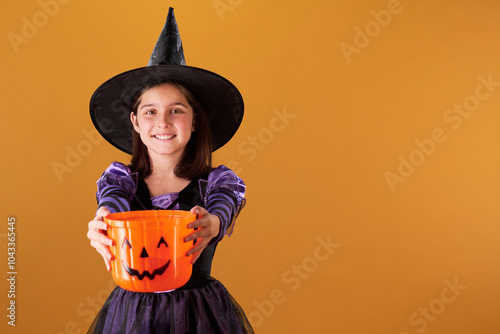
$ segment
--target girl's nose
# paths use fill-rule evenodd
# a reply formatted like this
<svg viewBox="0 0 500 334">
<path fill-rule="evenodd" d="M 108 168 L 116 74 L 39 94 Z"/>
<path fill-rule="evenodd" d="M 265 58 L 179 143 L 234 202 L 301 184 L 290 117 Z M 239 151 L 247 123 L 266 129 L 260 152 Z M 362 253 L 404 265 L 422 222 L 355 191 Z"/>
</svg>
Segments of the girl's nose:
<svg viewBox="0 0 500 334">
<path fill-rule="evenodd" d="M 158 121 L 157 125 L 160 127 L 164 127 L 162 126 L 169 127 L 171 124 L 171 118 L 169 114 L 167 113 L 166 113 L 162 115 L 161 114 L 159 118 L 158 116 Z"/>
</svg>

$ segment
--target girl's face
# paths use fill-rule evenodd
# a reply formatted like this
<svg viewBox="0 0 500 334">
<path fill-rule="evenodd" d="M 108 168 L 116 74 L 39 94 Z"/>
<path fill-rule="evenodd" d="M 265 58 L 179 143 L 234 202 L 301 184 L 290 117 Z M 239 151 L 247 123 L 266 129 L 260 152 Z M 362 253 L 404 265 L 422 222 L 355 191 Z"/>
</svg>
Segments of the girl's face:
<svg viewBox="0 0 500 334">
<path fill-rule="evenodd" d="M 141 101 L 137 109 L 137 115 L 131 114 L 131 119 L 134 128 L 139 134 L 142 141 L 147 147 L 150 156 L 159 155 L 168 155 L 180 159 L 182 155 L 194 129 L 193 121 L 194 117 L 192 108 L 187 101 L 186 97 L 174 86 L 169 84 L 165 84 L 148 89 L 141 97 Z"/>
</svg>

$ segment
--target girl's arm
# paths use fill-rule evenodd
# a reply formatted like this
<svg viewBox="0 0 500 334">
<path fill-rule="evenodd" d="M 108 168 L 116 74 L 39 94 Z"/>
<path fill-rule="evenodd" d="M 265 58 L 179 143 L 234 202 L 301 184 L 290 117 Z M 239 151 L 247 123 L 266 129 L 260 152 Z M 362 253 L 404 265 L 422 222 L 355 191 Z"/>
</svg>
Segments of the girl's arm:
<svg viewBox="0 0 500 334">
<path fill-rule="evenodd" d="M 135 183 L 129 168 L 122 164 L 115 162 L 105 171 L 97 182 L 97 189 L 96 197 L 98 204 L 98 209 L 94 218 L 88 225 L 89 229 L 87 235 L 90 241 L 91 246 L 95 248 L 97 252 L 101 254 L 105 263 L 107 270 L 111 271 L 111 263 L 113 256 L 109 248 L 114 241 L 107 236 L 107 225 L 102 218 L 112 213 L 119 212 L 130 211 L 130 203 L 132 198 L 135 193 Z"/>
<path fill-rule="evenodd" d="M 208 176 L 205 198 L 204 200 L 206 209 L 199 206 L 192 208 L 191 213 L 199 215 L 199 219 L 189 224 L 187 228 L 198 228 L 185 239 L 186 242 L 197 239 L 196 243 L 187 253 L 187 255 L 194 254 L 193 263 L 198 259 L 204 249 L 211 244 L 219 242 L 225 234 L 230 235 L 236 218 L 246 202 L 244 197 L 246 189 L 245 185 L 241 179 L 233 172 L 225 166 L 219 166 Z"/>
<path fill-rule="evenodd" d="M 210 214 L 215 215 L 220 219 L 220 230 L 218 234 L 214 239 L 210 241 L 210 244 L 218 242 L 226 235 L 231 236 L 236 219 L 246 203 L 245 195 L 246 191 L 246 187 L 242 179 L 237 176 L 232 170 L 224 166 L 219 166 L 208 176 L 205 200 L 205 206 Z"/>
</svg>

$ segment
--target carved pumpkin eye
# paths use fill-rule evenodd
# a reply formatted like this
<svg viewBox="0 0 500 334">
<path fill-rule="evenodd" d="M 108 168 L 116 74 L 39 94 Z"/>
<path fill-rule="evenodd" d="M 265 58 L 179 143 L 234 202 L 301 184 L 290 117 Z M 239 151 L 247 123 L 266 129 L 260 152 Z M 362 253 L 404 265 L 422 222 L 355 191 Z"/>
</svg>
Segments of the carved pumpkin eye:
<svg viewBox="0 0 500 334">
<path fill-rule="evenodd" d="M 124 248 L 128 245 L 128 246 L 131 250 L 132 246 L 130 242 L 129 242 L 128 238 L 125 237 L 124 241 L 123 242 L 121 247 Z"/>
<path fill-rule="evenodd" d="M 168 245 L 164 239 L 162 236 L 157 246 L 157 248 L 160 248 L 161 245 L 164 244 L 166 248 L 167 246 L 168 248 Z"/>
</svg>

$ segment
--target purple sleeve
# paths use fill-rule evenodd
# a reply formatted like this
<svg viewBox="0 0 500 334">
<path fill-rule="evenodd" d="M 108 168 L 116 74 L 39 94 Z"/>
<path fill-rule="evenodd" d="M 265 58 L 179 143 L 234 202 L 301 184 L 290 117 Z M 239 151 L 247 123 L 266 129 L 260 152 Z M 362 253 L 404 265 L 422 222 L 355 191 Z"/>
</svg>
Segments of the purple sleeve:
<svg viewBox="0 0 500 334">
<path fill-rule="evenodd" d="M 132 174 L 129 168 L 123 164 L 118 162 L 114 162 L 105 171 L 97 182 L 97 191 L 96 196 L 98 204 L 98 208 L 103 207 L 107 207 L 111 213 L 130 211 L 130 204 L 136 190 L 136 183 L 134 180 L 136 173 Z"/>
<path fill-rule="evenodd" d="M 210 244 L 218 242 L 223 238 L 224 234 L 231 235 L 233 230 L 235 220 L 246 203 L 245 195 L 246 187 L 244 183 L 235 173 L 225 166 L 220 166 L 211 172 L 208 178 L 205 199 L 206 208 L 209 213 L 219 217 L 221 225 L 219 235 L 211 240 Z"/>
</svg>

